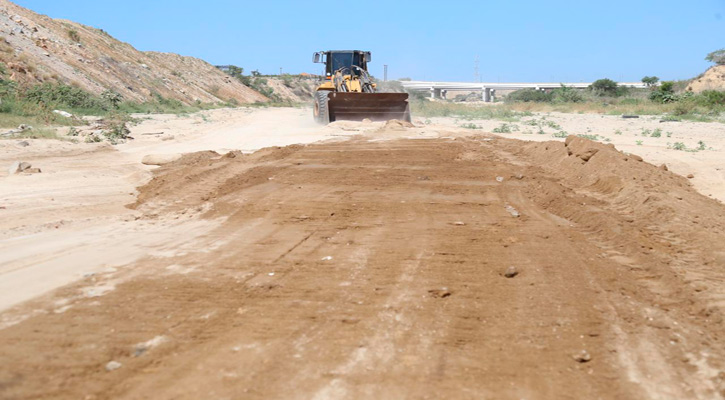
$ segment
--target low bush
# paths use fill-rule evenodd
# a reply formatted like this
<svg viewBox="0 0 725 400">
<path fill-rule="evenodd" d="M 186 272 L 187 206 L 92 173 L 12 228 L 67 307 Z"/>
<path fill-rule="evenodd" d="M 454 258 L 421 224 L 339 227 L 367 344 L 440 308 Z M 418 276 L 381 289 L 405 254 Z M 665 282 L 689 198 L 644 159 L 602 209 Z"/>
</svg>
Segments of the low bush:
<svg viewBox="0 0 725 400">
<path fill-rule="evenodd" d="M 677 96 L 674 91 L 674 83 L 670 81 L 662 83 L 657 89 L 651 92 L 649 99 L 655 102 L 662 103 L 668 103 L 672 102 L 677 101 Z"/>
<path fill-rule="evenodd" d="M 107 107 L 103 100 L 79 88 L 62 84 L 57 84 L 45 83 L 43 84 L 34 86 L 19 95 L 31 102 L 47 105 L 53 107 L 63 107 L 75 109 L 96 109 L 105 110 Z"/>
<path fill-rule="evenodd" d="M 583 102 L 585 99 L 581 92 L 576 89 L 562 85 L 560 88 L 554 89 L 551 93 L 551 97 L 553 102 L 564 103 L 574 103 Z"/>
<path fill-rule="evenodd" d="M 532 89 L 521 89 L 513 92 L 506 96 L 505 101 L 508 102 L 551 102 L 553 98 L 552 93 L 548 93 L 543 91 Z"/>
<path fill-rule="evenodd" d="M 693 98 L 698 105 L 707 106 L 725 106 L 725 91 L 706 90 L 702 92 L 698 95 L 694 96 Z"/>
</svg>

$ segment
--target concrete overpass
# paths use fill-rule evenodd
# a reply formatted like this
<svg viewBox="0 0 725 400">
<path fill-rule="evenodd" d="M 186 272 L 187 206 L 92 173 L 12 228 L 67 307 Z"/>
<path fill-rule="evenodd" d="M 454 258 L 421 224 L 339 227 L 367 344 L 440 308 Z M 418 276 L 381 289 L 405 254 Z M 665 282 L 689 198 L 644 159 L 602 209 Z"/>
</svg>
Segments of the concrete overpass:
<svg viewBox="0 0 725 400">
<path fill-rule="evenodd" d="M 582 89 L 588 88 L 592 83 L 588 82 L 564 83 L 560 82 L 552 83 L 502 83 L 484 82 L 480 83 L 464 82 L 438 82 L 416 81 L 400 81 L 406 91 L 429 91 L 432 98 L 441 98 L 445 99 L 447 91 L 481 91 L 483 101 L 488 102 L 494 101 L 496 90 L 518 90 L 523 89 L 550 90 L 559 88 L 563 85 L 567 87 Z M 649 87 L 645 84 L 640 82 L 619 82 L 619 86 L 635 88 L 644 88 Z"/>
</svg>

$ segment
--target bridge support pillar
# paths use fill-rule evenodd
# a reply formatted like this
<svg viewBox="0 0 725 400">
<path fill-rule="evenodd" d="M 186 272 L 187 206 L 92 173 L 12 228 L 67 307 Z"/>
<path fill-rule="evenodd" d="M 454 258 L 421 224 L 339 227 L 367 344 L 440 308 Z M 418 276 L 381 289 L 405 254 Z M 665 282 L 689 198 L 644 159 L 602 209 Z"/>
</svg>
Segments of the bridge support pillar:
<svg viewBox="0 0 725 400">
<path fill-rule="evenodd" d="M 491 102 L 491 95 L 492 89 L 483 87 L 483 91 L 482 96 L 482 100 L 485 102 Z"/>
<path fill-rule="evenodd" d="M 441 98 L 445 100 L 447 99 L 447 90 L 443 89 L 441 91 Z"/>
<path fill-rule="evenodd" d="M 490 94 L 490 100 L 491 102 L 495 102 L 496 101 L 496 97 L 495 95 L 496 91 L 495 89 L 491 89 Z"/>
</svg>

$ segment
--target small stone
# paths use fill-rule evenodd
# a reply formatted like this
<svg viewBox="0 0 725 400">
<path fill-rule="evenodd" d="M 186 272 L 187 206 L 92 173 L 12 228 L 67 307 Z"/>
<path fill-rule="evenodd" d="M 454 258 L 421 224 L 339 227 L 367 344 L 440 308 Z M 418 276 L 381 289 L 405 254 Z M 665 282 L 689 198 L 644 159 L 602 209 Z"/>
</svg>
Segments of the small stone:
<svg viewBox="0 0 725 400">
<path fill-rule="evenodd" d="M 524 175 L 520 173 L 518 174 L 516 174 L 515 177 L 516 179 L 520 180 L 524 178 Z"/>
<path fill-rule="evenodd" d="M 661 164 L 659 168 L 664 171 L 668 171 L 668 168 L 666 164 Z"/>
<path fill-rule="evenodd" d="M 504 181 L 504 178 L 500 176 L 497 176 L 496 179 L 496 181 L 500 183 Z"/>
<path fill-rule="evenodd" d="M 510 205 L 506 205 L 505 207 L 506 211 L 510 213 L 512 216 L 512 217 L 516 218 L 520 217 L 520 212 Z"/>
<path fill-rule="evenodd" d="M 111 371 L 115 370 L 121 367 L 123 365 L 119 362 L 115 361 L 110 361 L 105 365 L 105 369 L 110 372 Z"/>
<path fill-rule="evenodd" d="M 65 111 L 59 110 L 53 110 L 53 113 L 60 115 L 67 118 L 72 118 L 73 116 L 74 115 L 70 113 Z"/>
<path fill-rule="evenodd" d="M 27 147 L 31 144 L 29 142 L 25 141 L 21 141 L 17 143 L 18 146 L 23 147 Z"/>
<path fill-rule="evenodd" d="M 573 356 L 574 360 L 580 363 L 586 363 L 590 361 L 591 361 L 591 356 L 586 350 L 582 350 L 581 352 L 576 354 Z"/>
<path fill-rule="evenodd" d="M 689 179 L 693 179 L 694 177 L 694 175 L 692 174 L 688 174 L 687 177 Z"/>
<path fill-rule="evenodd" d="M 333 257 L 331 256 L 328 256 L 324 257 L 320 260 L 325 261 L 329 261 L 333 259 Z"/>
<path fill-rule="evenodd" d="M 643 158 L 637 155 L 631 154 L 630 157 L 631 158 L 634 160 L 639 161 L 637 162 L 642 162 L 643 160 Z"/>
<path fill-rule="evenodd" d="M 368 118 L 366 118 L 361 121 L 366 124 L 372 123 L 372 120 Z"/>
<path fill-rule="evenodd" d="M 29 168 L 25 170 L 22 172 L 29 174 L 33 174 L 40 173 L 42 172 L 40 168 Z"/>
<path fill-rule="evenodd" d="M 429 295 L 434 298 L 446 298 L 452 295 L 451 291 L 447 290 L 449 289 L 444 287 L 440 289 L 436 289 L 428 290 Z"/>
<path fill-rule="evenodd" d="M 465 226 L 465 223 L 461 221 L 457 221 L 453 223 L 453 225 L 458 226 Z"/>
<path fill-rule="evenodd" d="M 504 272 L 504 276 L 507 278 L 511 278 L 516 277 L 519 273 L 515 266 L 511 266 L 507 268 L 508 269 Z"/>
</svg>

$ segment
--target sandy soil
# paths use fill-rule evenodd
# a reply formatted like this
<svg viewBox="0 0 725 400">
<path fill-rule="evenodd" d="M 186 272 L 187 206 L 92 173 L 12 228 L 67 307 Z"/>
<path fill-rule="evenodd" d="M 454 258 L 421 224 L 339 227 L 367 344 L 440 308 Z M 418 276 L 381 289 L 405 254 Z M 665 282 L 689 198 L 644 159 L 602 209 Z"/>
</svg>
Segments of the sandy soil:
<svg viewBox="0 0 725 400">
<path fill-rule="evenodd" d="M 600 141 L 614 144 L 619 150 L 639 155 L 649 162 L 658 165 L 664 164 L 673 171 L 684 176 L 693 174 L 692 184 L 705 195 L 725 201 L 725 124 L 712 122 L 671 121 L 665 122 L 658 116 L 643 116 L 639 118 L 625 119 L 620 116 L 591 114 L 539 113 L 515 122 L 506 122 L 494 120 L 462 120 L 451 118 L 430 118 L 431 125 L 459 126 L 472 123 L 481 129 L 470 130 L 490 132 L 506 123 L 512 128 L 513 132 L 499 134 L 502 136 L 531 141 L 565 140 L 551 136 L 555 133 L 563 131 L 570 134 L 597 135 Z M 694 152 L 675 150 L 671 147 L 678 142 L 685 144 L 688 149 L 697 149 L 700 141 L 705 142 L 706 150 Z M 642 136 L 644 131 L 653 132 L 657 129 L 661 130 L 661 137 Z M 423 126 L 427 119 L 417 118 L 416 123 Z M 547 122 L 559 125 L 561 129 L 553 129 Z"/>
<path fill-rule="evenodd" d="M 650 164 L 607 145 L 578 138 L 566 141 L 525 142 L 455 127 L 455 121 L 443 120 L 416 129 L 396 124 L 336 123 L 324 128 L 310 124 L 308 109 L 220 110 L 187 117 L 155 116 L 133 129 L 134 141 L 117 147 L 36 141 L 21 149 L 13 140 L 0 143 L 0 163 L 22 159 L 42 168 L 43 174 L 0 176 L 0 286 L 2 306 L 0 340 L 0 397 L 9 399 L 350 398 L 633 398 L 723 398 L 723 302 L 725 298 L 725 209 L 721 202 L 697 192 L 721 196 L 722 181 L 697 179 L 722 166 L 708 158 L 721 153 L 716 123 L 702 129 L 715 150 L 687 153 L 664 149 L 654 137 L 628 151 L 641 154 Z M 164 167 L 142 166 L 143 155 L 193 152 Z M 570 124 L 593 124 L 593 117 L 574 115 Z M 696 178 L 689 180 L 672 172 L 684 165 Z M 319 142 L 243 153 L 273 145 Z M 659 167 L 658 157 L 668 157 L 669 172 Z M 505 277 L 511 266 L 517 275 Z"/>
<path fill-rule="evenodd" d="M 87 275 L 131 262 L 159 247 L 173 243 L 179 232 L 203 233 L 210 223 L 195 221 L 188 227 L 174 217 L 168 221 L 163 217 L 152 223 L 134 223 L 139 214 L 124 206 L 135 202 L 136 188 L 149 180 L 154 167 L 141 164 L 142 157 L 149 154 L 172 154 L 204 150 L 227 151 L 232 148 L 250 151 L 269 146 L 311 142 L 330 138 L 329 133 L 308 120 L 309 113 L 300 109 L 250 110 L 239 109 L 209 111 L 191 116 L 157 115 L 148 118 L 131 130 L 135 140 L 119 146 L 39 140 L 7 140 L 0 142 L 0 164 L 9 167 L 15 161 L 26 161 L 43 170 L 41 174 L 8 176 L 5 167 L 0 172 L 0 292 L 0 311 Z M 30 146 L 20 147 L 17 143 L 27 141 Z"/>
</svg>

